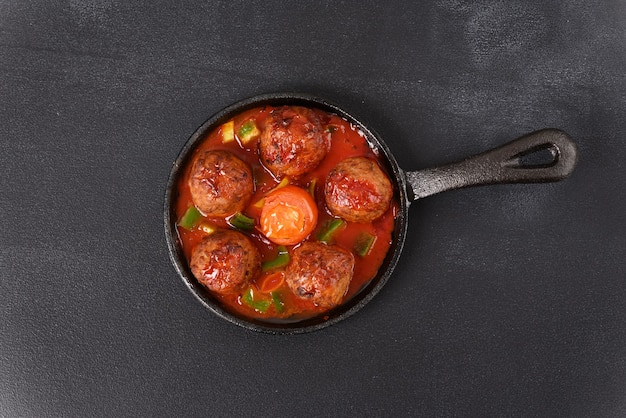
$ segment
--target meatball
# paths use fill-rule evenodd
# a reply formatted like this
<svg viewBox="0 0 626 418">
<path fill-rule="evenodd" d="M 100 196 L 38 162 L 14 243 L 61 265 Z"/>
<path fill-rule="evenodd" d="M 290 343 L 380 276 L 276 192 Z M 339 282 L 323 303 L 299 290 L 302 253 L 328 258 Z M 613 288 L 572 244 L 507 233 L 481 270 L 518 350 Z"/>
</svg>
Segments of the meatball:
<svg viewBox="0 0 626 418">
<path fill-rule="evenodd" d="M 265 122 L 265 128 L 260 138 L 259 145 L 260 158 L 263 163 L 276 177 L 281 178 L 286 176 L 298 177 L 312 170 L 323 160 L 327 153 L 330 145 L 330 133 L 324 129 L 319 115 L 311 109 L 294 106 L 288 107 L 286 106 L 275 110 L 268 116 Z"/>
<path fill-rule="evenodd" d="M 193 163 L 189 179 L 189 185 L 192 199 L 196 207 L 207 216 L 224 217 L 231 215 L 243 209 L 254 192 L 254 181 L 250 167 L 243 161 L 230 152 L 222 150 L 212 150 L 201 153 Z"/>
<path fill-rule="evenodd" d="M 293 293 L 301 298 L 310 300 L 319 306 L 329 308 L 340 304 L 348 289 L 349 284 L 352 278 L 354 267 L 354 258 L 352 254 L 340 247 L 333 245 L 328 245 L 318 242 L 306 242 L 293 251 L 291 263 L 287 267 L 285 273 L 285 281 Z"/>
<path fill-rule="evenodd" d="M 211 291 L 221 294 L 239 290 L 246 286 L 259 272 L 261 268 L 261 258 L 258 250 L 252 242 L 242 233 L 232 230 L 219 230 L 206 237 L 193 249 L 190 262 L 190 267 L 193 274 L 199 282 Z"/>
<path fill-rule="evenodd" d="M 382 216 L 389 207 L 393 194 L 392 183 L 375 161 L 365 157 L 354 157 L 340 161 L 330 172 L 325 183 L 325 199 L 327 207 L 334 215 L 351 222 L 364 223 L 370 222 Z"/>
</svg>

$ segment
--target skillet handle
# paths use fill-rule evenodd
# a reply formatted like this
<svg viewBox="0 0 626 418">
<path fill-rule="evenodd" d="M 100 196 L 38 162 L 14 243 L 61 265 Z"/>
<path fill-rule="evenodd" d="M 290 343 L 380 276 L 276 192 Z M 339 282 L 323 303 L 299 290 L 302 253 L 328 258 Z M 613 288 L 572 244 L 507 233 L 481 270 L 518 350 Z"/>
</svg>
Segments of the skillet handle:
<svg viewBox="0 0 626 418">
<path fill-rule="evenodd" d="M 576 145 L 568 134 L 558 129 L 545 129 L 531 133 L 492 150 L 468 158 L 461 161 L 438 167 L 406 173 L 407 180 L 413 191 L 412 201 L 445 191 L 472 186 L 507 183 L 528 183 L 551 182 L 559 181 L 569 176 L 575 168 L 578 158 Z M 551 158 L 549 162 L 534 163 L 527 161 L 534 156 L 542 156 L 547 150 Z"/>
</svg>

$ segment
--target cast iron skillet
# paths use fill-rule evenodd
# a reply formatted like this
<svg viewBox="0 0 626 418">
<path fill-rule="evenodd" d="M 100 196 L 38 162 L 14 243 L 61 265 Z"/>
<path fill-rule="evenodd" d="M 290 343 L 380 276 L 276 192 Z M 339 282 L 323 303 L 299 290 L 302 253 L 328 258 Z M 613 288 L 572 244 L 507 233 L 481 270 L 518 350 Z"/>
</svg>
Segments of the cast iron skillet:
<svg viewBox="0 0 626 418">
<path fill-rule="evenodd" d="M 405 171 L 400 168 L 390 150 L 378 135 L 350 113 L 324 99 L 308 95 L 289 93 L 277 93 L 257 96 L 246 99 L 232 105 L 215 114 L 199 127 L 187 141 L 173 165 L 169 178 L 165 195 L 164 216 L 166 238 L 171 260 L 181 278 L 192 293 L 204 306 L 219 316 L 240 326 L 257 331 L 292 334 L 318 330 L 336 323 L 350 316 L 362 308 L 379 292 L 391 275 L 400 256 L 406 237 L 409 207 L 413 201 L 444 191 L 471 186 L 504 183 L 519 183 L 552 182 L 564 179 L 573 171 L 577 161 L 577 147 L 565 132 L 555 129 L 544 129 L 527 135 L 487 152 L 444 166 L 417 171 Z M 399 204 L 399 213 L 396 220 L 392 244 L 377 276 L 350 300 L 321 317 L 312 318 L 298 322 L 264 322 L 240 317 L 225 310 L 219 303 L 194 277 L 184 256 L 176 228 L 175 201 L 177 197 L 176 183 L 193 151 L 205 135 L 240 112 L 263 105 L 298 105 L 317 108 L 341 116 L 360 129 L 365 135 L 371 147 L 377 150 L 391 178 Z M 550 153 L 551 160 L 537 164 L 527 164 L 525 156 L 546 152 Z"/>
</svg>

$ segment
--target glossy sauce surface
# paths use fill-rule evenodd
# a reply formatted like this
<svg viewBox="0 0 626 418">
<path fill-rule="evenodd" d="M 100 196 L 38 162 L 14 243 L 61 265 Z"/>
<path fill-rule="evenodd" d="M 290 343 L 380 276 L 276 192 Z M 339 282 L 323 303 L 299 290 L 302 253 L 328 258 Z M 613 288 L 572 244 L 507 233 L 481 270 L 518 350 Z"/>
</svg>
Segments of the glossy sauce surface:
<svg viewBox="0 0 626 418">
<path fill-rule="evenodd" d="M 188 161 L 177 184 L 178 195 L 175 207 L 177 219 L 181 218 L 193 204 L 188 184 L 191 166 L 197 155 L 207 150 L 223 149 L 233 153 L 251 167 L 255 182 L 255 192 L 242 213 L 255 220 L 255 228 L 244 232 L 258 248 L 263 261 L 275 259 L 280 246 L 269 241 L 260 231 L 259 220 L 264 197 L 281 183 L 262 165 L 258 155 L 258 141 L 254 140 L 244 145 L 240 140 L 223 143 L 223 125 L 210 132 L 196 147 Z M 294 295 L 280 278 L 283 269 L 277 268 L 262 273 L 254 279 L 247 289 L 222 295 L 214 294 L 227 310 L 240 316 L 270 321 L 296 321 L 323 314 L 327 309 Z M 389 209 L 379 218 L 369 223 L 347 223 L 332 235 L 331 243 L 352 252 L 355 260 L 354 273 L 343 301 L 350 299 L 376 275 L 391 245 L 395 218 L 398 211 L 397 197 L 395 195 Z M 345 120 L 336 115 L 316 110 L 321 116 L 325 126 L 331 134 L 331 143 L 329 151 L 323 161 L 311 172 L 297 179 L 288 178 L 289 184 L 298 186 L 312 194 L 318 209 L 318 219 L 316 227 L 303 241 L 315 241 L 328 222 L 336 218 L 329 213 L 324 201 L 324 184 L 329 171 L 339 162 L 350 157 L 362 156 L 378 160 L 378 155 L 369 146 L 362 132 Z M 208 233 L 201 225 L 209 225 L 213 228 L 234 228 L 228 223 L 228 219 L 204 217 L 191 231 L 177 225 L 179 237 L 188 263 L 193 249 Z M 264 130 L 266 118 L 274 108 L 270 106 L 264 106 L 243 112 L 233 118 L 235 133 L 244 121 L 253 119 L 260 130 Z M 359 255 L 355 250 L 355 244 L 364 233 L 374 237 L 374 242 L 367 255 Z M 257 309 L 248 302 L 251 298 L 265 303 L 264 309 Z M 302 243 L 286 246 L 290 253 Z"/>
</svg>

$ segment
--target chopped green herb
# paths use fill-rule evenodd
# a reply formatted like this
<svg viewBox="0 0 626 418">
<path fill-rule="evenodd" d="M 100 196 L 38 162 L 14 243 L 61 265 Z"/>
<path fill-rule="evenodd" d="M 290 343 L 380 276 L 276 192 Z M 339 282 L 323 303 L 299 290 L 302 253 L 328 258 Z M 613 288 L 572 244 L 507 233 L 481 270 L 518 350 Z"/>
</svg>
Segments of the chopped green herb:
<svg viewBox="0 0 626 418">
<path fill-rule="evenodd" d="M 177 224 L 186 229 L 191 230 L 198 222 L 202 217 L 202 215 L 196 207 L 192 205 L 187 210 L 183 216 L 182 216 Z"/>
<path fill-rule="evenodd" d="M 276 312 L 281 313 L 284 309 L 284 304 L 282 301 L 278 292 L 271 292 L 270 295 L 271 295 L 273 304 L 276 311 Z"/>
<path fill-rule="evenodd" d="M 242 295 L 242 299 L 243 303 L 259 312 L 264 313 L 267 311 L 270 306 L 271 302 L 268 300 L 254 300 L 254 294 L 252 288 L 248 288 L 248 290 Z"/>
<path fill-rule="evenodd" d="M 339 218 L 335 218 L 325 222 L 325 223 L 320 231 L 317 236 L 318 240 L 325 243 L 329 243 L 332 239 L 335 234 L 347 224 L 343 219 Z"/>
<path fill-rule="evenodd" d="M 266 261 L 262 263 L 262 271 L 265 272 L 272 269 L 284 266 L 288 264 L 290 260 L 290 256 L 288 251 L 285 246 L 277 246 L 278 254 L 274 259 Z"/>
<path fill-rule="evenodd" d="M 354 245 L 354 250 L 359 256 L 363 257 L 367 255 L 370 251 L 376 239 L 376 236 L 366 232 L 363 232 L 358 235 Z"/>
<path fill-rule="evenodd" d="M 315 190 L 317 183 L 317 178 L 313 178 L 315 179 L 312 179 L 309 185 L 309 192 L 311 195 L 311 196 L 315 198 Z"/>
<path fill-rule="evenodd" d="M 284 177 L 279 183 L 279 184 L 269 191 L 266 193 L 268 194 L 276 190 L 286 186 L 290 184 L 290 181 L 288 177 Z"/>
<path fill-rule="evenodd" d="M 257 127 L 254 119 L 248 119 L 242 124 L 237 133 L 239 138 L 242 143 L 246 144 L 252 140 L 260 136 L 260 131 Z"/>
<path fill-rule="evenodd" d="M 254 228 L 255 223 L 254 219 L 249 217 L 239 212 L 234 215 L 228 220 L 229 224 L 235 228 L 246 231 L 248 231 Z"/>
</svg>

